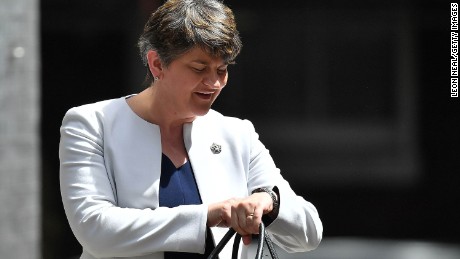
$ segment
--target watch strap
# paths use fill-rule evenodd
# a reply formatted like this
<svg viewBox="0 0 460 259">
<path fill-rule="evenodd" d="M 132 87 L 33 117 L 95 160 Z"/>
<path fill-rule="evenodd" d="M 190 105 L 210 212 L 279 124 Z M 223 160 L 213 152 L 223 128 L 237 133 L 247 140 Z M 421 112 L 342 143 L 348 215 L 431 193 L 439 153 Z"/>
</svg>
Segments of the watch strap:
<svg viewBox="0 0 460 259">
<path fill-rule="evenodd" d="M 258 188 L 252 191 L 252 194 L 257 193 L 264 192 L 269 194 L 272 199 L 273 204 L 273 208 L 271 212 L 267 214 L 270 218 L 274 219 L 278 215 L 279 207 L 279 202 L 277 196 L 277 194 L 272 190 L 266 187 L 260 187 L 262 188 Z"/>
</svg>

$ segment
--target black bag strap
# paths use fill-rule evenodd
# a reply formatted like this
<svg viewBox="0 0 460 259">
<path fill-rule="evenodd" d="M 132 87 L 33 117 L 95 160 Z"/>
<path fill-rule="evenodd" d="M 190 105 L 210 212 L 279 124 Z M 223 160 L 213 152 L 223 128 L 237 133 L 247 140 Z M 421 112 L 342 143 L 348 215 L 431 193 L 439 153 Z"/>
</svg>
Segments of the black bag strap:
<svg viewBox="0 0 460 259">
<path fill-rule="evenodd" d="M 235 233 L 236 234 L 233 246 L 232 255 L 232 259 L 237 259 L 238 257 L 239 244 L 241 240 L 241 236 L 233 229 L 231 227 L 208 257 L 208 259 L 216 259 L 218 255 L 222 250 Z M 260 259 L 262 258 L 264 242 L 266 243 L 269 251 L 273 259 L 279 259 L 270 237 L 266 232 L 265 227 L 262 222 L 259 226 L 259 236 L 256 257 L 256 259 Z"/>
</svg>

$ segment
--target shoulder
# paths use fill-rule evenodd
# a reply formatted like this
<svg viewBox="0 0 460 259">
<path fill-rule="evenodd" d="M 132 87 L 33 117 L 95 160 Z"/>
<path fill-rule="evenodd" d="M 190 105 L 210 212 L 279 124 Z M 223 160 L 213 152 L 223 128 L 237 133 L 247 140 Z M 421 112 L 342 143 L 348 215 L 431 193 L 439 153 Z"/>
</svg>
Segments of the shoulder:
<svg viewBox="0 0 460 259">
<path fill-rule="evenodd" d="M 103 114 L 107 113 L 112 110 L 116 110 L 119 108 L 121 108 L 123 103 L 124 97 L 120 98 L 105 100 L 93 103 L 86 104 L 79 106 L 73 107 L 67 111 L 66 116 L 64 117 L 73 115 L 90 116 L 95 116 L 98 114 Z"/>
<path fill-rule="evenodd" d="M 101 130 L 103 126 L 104 122 L 112 120 L 118 112 L 119 110 L 123 108 L 124 97 L 121 98 L 106 100 L 74 107 L 68 110 L 65 115 L 62 122 L 62 128 L 69 127 L 83 129 L 87 129 L 91 128 L 97 131 Z"/>
</svg>

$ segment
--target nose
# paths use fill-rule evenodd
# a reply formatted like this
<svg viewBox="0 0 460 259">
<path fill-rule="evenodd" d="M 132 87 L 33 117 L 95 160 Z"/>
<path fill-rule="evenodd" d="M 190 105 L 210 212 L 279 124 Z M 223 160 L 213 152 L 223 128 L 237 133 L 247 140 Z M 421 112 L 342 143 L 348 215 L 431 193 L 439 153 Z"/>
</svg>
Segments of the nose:
<svg viewBox="0 0 460 259">
<path fill-rule="evenodd" d="M 213 89 L 219 89 L 223 88 L 225 84 L 219 76 L 214 74 L 209 74 L 203 79 L 203 83 L 207 86 L 208 86 Z"/>
</svg>

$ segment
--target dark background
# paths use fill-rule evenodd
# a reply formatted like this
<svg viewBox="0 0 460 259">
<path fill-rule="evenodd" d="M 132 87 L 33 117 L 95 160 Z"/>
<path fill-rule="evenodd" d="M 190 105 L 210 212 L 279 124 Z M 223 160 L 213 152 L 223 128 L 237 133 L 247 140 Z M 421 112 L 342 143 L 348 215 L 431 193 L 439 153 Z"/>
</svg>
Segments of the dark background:
<svg viewBox="0 0 460 259">
<path fill-rule="evenodd" d="M 230 81 L 213 108 L 227 115 L 250 119 L 294 190 L 316 205 L 324 225 L 324 237 L 349 236 L 372 238 L 433 241 L 460 244 L 460 231 L 458 222 L 459 190 L 459 99 L 450 97 L 450 3 L 441 1 L 267 1 L 256 0 L 246 1 L 226 0 L 227 4 L 234 10 L 244 46 L 235 66 L 230 67 Z M 118 97 L 141 91 L 145 71 L 138 57 L 136 41 L 148 16 L 162 1 L 80 1 L 42 0 L 41 4 L 42 112 L 42 222 L 43 258 L 67 258 L 80 254 L 82 250 L 70 231 L 63 211 L 59 189 L 59 163 L 58 156 L 59 128 L 65 112 L 71 107 L 100 100 Z"/>
</svg>

